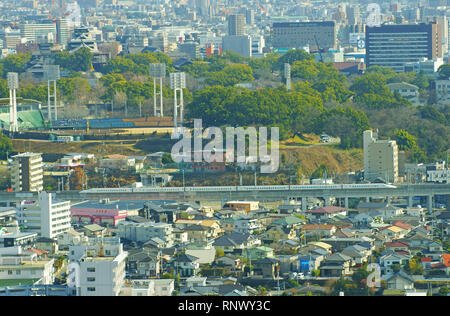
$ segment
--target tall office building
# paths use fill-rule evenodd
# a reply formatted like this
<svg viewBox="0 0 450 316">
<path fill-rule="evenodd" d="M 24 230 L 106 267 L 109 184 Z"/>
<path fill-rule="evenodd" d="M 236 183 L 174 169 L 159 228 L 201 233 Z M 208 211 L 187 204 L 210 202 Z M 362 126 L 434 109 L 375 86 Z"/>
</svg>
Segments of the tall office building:
<svg viewBox="0 0 450 316">
<path fill-rule="evenodd" d="M 324 22 L 291 22 L 273 23 L 272 32 L 272 43 L 274 48 L 302 48 L 308 46 L 317 46 L 316 42 L 318 43 L 321 49 L 333 48 L 337 48 L 337 29 L 335 21 L 326 21 Z"/>
<path fill-rule="evenodd" d="M 361 23 L 360 10 L 359 6 L 355 6 L 353 7 L 347 7 L 346 10 L 346 15 L 348 23 L 348 24 L 353 25 Z"/>
<path fill-rule="evenodd" d="M 21 27 L 21 36 L 26 38 L 29 41 L 37 42 L 37 40 L 44 37 L 50 39 L 56 39 L 57 37 L 57 33 L 56 24 L 54 23 L 48 22 L 50 23 L 32 24 L 23 24 Z"/>
<path fill-rule="evenodd" d="M 252 9 L 247 9 L 245 13 L 246 20 L 246 24 L 249 25 L 254 25 L 255 23 L 255 11 Z"/>
<path fill-rule="evenodd" d="M 228 16 L 228 35 L 233 36 L 240 36 L 244 35 L 245 20 L 245 16 L 242 14 L 233 14 Z"/>
<path fill-rule="evenodd" d="M 58 44 L 63 45 L 61 46 L 66 46 L 70 39 L 70 30 L 68 21 L 65 19 L 58 18 L 56 21 L 57 40 Z"/>
<path fill-rule="evenodd" d="M 377 131 L 368 130 L 363 133 L 364 163 L 364 179 L 368 181 L 372 181 L 379 178 L 391 183 L 398 181 L 399 172 L 398 167 L 398 147 L 395 141 L 389 140 L 379 140 Z"/>
<path fill-rule="evenodd" d="M 434 59 L 443 57 L 442 40 L 441 27 L 437 23 L 421 24 L 383 25 L 379 27 L 366 27 L 366 63 L 368 68 L 375 65 L 392 68 L 395 72 L 403 72 L 405 63 L 418 62 L 421 58 Z"/>
<path fill-rule="evenodd" d="M 248 35 L 244 35 L 240 36 L 226 36 L 222 37 L 222 45 L 223 51 L 231 51 L 236 53 L 244 57 L 251 57 L 252 55 L 252 38 Z"/>
<path fill-rule="evenodd" d="M 42 158 L 41 154 L 37 153 L 23 153 L 11 157 L 12 161 L 10 167 L 12 186 L 13 191 L 24 191 L 28 192 L 41 191 L 43 190 L 43 167 Z"/>
</svg>

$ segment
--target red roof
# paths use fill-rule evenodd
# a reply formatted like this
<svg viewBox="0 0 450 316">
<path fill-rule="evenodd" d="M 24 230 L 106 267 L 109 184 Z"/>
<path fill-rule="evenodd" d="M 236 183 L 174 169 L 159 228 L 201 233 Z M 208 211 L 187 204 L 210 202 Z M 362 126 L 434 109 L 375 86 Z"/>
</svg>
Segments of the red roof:
<svg viewBox="0 0 450 316">
<path fill-rule="evenodd" d="M 409 245 L 407 243 L 399 241 L 394 241 L 396 242 L 387 242 L 383 244 L 387 247 L 407 247 L 408 249 Z"/>
<path fill-rule="evenodd" d="M 37 249 L 31 248 L 26 251 L 31 252 L 38 254 L 36 255 L 41 256 L 42 256 L 42 255 L 50 253 L 48 251 L 41 249 Z"/>
<path fill-rule="evenodd" d="M 450 254 L 444 254 L 442 255 L 443 263 L 446 267 L 450 267 Z"/>
<path fill-rule="evenodd" d="M 422 260 L 420 261 L 425 262 L 432 262 L 432 258 L 430 257 L 424 257 L 420 259 Z"/>
<path fill-rule="evenodd" d="M 394 252 L 400 255 L 409 255 L 410 253 L 408 251 L 398 250 Z"/>
<path fill-rule="evenodd" d="M 341 212 L 346 209 L 345 208 L 334 206 L 326 206 L 321 208 L 309 210 L 308 212 L 314 214 L 329 214 Z"/>
</svg>

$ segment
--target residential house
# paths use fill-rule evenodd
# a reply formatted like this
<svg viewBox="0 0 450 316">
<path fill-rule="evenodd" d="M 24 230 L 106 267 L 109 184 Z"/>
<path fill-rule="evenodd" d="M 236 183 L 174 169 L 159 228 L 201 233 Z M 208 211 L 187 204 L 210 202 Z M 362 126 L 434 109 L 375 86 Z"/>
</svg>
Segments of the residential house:
<svg viewBox="0 0 450 316">
<path fill-rule="evenodd" d="M 190 226 L 186 226 L 183 230 L 187 233 L 189 242 L 190 241 L 207 241 L 213 238 L 213 231 L 211 228 L 200 225 L 188 225 Z"/>
<path fill-rule="evenodd" d="M 297 235 L 293 227 L 278 226 L 274 226 L 272 227 L 271 227 L 261 235 L 261 239 L 266 243 L 270 243 L 286 239 L 292 240 L 296 240 L 297 239 Z"/>
<path fill-rule="evenodd" d="M 350 269 L 352 262 L 352 258 L 348 256 L 341 253 L 336 253 L 323 260 L 319 268 L 320 270 L 320 276 L 325 277 L 339 277 L 347 275 L 350 273 Z"/>
<path fill-rule="evenodd" d="M 239 233 L 244 233 L 253 234 L 253 233 L 262 229 L 261 225 L 256 218 L 246 217 L 242 217 L 235 220 L 234 225 L 235 231 Z"/>
<path fill-rule="evenodd" d="M 408 231 L 404 229 L 397 226 L 390 225 L 390 226 L 385 227 L 380 229 L 380 234 L 393 240 L 404 238 Z"/>
<path fill-rule="evenodd" d="M 99 238 L 103 237 L 106 231 L 106 228 L 101 226 L 97 224 L 87 224 L 89 225 L 85 225 L 79 230 L 81 231 L 88 237 L 95 237 Z"/>
<path fill-rule="evenodd" d="M 177 275 L 178 275 L 183 278 L 186 277 L 194 276 L 198 274 L 200 270 L 200 264 L 198 261 L 199 258 L 189 255 L 185 254 L 181 254 L 181 255 L 174 258 L 173 260 L 173 264 L 176 276 Z"/>
<path fill-rule="evenodd" d="M 255 275 L 260 275 L 264 278 L 269 278 L 274 279 L 279 276 L 279 272 L 278 267 L 279 267 L 279 263 L 276 259 L 265 257 L 267 258 L 260 259 L 253 262 L 252 263 L 253 267 L 254 265 L 253 271 Z"/>
<path fill-rule="evenodd" d="M 390 275 L 394 274 L 394 269 L 393 271 L 392 265 L 398 265 L 399 267 L 404 265 L 409 262 L 410 256 L 410 255 L 392 252 L 382 256 L 379 258 L 379 262 L 381 270 L 382 275 Z"/>
<path fill-rule="evenodd" d="M 226 253 L 242 253 L 245 249 L 261 245 L 261 240 L 257 238 L 250 234 L 245 234 L 235 232 L 226 234 L 214 240 L 213 246 L 217 249 L 221 249 Z"/>
<path fill-rule="evenodd" d="M 384 243 L 384 248 L 385 246 L 386 250 L 395 252 L 400 253 L 407 253 L 409 254 L 410 252 L 408 243 L 400 241 L 394 241 L 392 242 L 388 242 Z"/>
<path fill-rule="evenodd" d="M 249 248 L 245 250 L 244 255 L 246 257 L 252 260 L 257 260 L 265 258 L 273 258 L 274 256 L 274 249 L 270 247 L 264 246 L 258 246 L 260 247 Z"/>
<path fill-rule="evenodd" d="M 370 254 L 371 256 L 371 251 L 359 245 L 351 245 L 353 246 L 346 247 L 341 253 L 351 258 L 352 260 L 352 265 L 361 265 L 368 261 Z"/>
<path fill-rule="evenodd" d="M 339 252 L 349 246 L 358 244 L 362 244 L 367 243 L 372 249 L 374 246 L 374 239 L 372 238 L 366 237 L 342 238 L 338 238 L 334 236 L 333 236 L 329 238 L 325 238 L 321 239 L 321 242 L 323 242 L 332 246 L 332 251 L 335 252 Z"/>
<path fill-rule="evenodd" d="M 325 206 L 325 207 L 313 209 L 307 211 L 308 216 L 307 217 L 311 219 L 322 219 L 331 218 L 338 215 L 347 216 L 347 209 L 342 207 L 332 206 Z"/>
<path fill-rule="evenodd" d="M 303 225 L 301 229 L 302 233 L 304 233 L 306 237 L 317 237 L 317 239 L 323 238 L 326 237 L 331 237 L 337 231 L 337 227 L 335 225 L 329 224 L 305 224 L 307 225 Z"/>
<path fill-rule="evenodd" d="M 386 280 L 388 289 L 399 290 L 410 290 L 414 289 L 414 279 L 402 270 L 398 271 L 400 272 L 395 273 L 387 278 Z"/>
</svg>

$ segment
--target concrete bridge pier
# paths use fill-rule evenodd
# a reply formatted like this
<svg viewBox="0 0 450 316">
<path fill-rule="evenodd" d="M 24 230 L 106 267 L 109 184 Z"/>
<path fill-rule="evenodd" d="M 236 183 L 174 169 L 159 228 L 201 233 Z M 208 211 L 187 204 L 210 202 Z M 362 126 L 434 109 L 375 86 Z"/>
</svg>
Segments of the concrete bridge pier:
<svg viewBox="0 0 450 316">
<path fill-rule="evenodd" d="M 407 199 L 408 199 L 407 206 L 409 207 L 413 207 L 413 196 L 408 196 Z"/>
<path fill-rule="evenodd" d="M 302 212 L 306 212 L 307 210 L 307 199 L 306 197 L 302 197 L 301 200 L 301 206 Z"/>
<path fill-rule="evenodd" d="M 349 207 L 349 199 L 350 198 L 346 197 L 344 199 L 344 206 L 347 210 Z"/>
<path fill-rule="evenodd" d="M 433 210 L 433 197 L 434 196 L 430 195 L 428 196 L 427 197 L 427 209 L 429 213 L 430 211 L 430 214 Z"/>
</svg>

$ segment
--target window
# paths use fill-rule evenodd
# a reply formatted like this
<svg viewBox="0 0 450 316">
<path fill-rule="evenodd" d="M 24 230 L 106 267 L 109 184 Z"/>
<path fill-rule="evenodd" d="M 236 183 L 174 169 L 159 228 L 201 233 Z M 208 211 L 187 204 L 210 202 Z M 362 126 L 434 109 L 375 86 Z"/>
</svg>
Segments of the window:
<svg viewBox="0 0 450 316">
<path fill-rule="evenodd" d="M 87 290 L 88 292 L 92 292 L 96 291 L 96 288 L 94 287 L 88 287 Z"/>
<path fill-rule="evenodd" d="M 95 272 L 96 271 L 95 268 L 91 267 L 89 268 L 87 268 L 87 272 Z"/>
<path fill-rule="evenodd" d="M 95 277 L 87 277 L 87 281 L 90 282 L 94 282 L 95 281 Z"/>
</svg>

